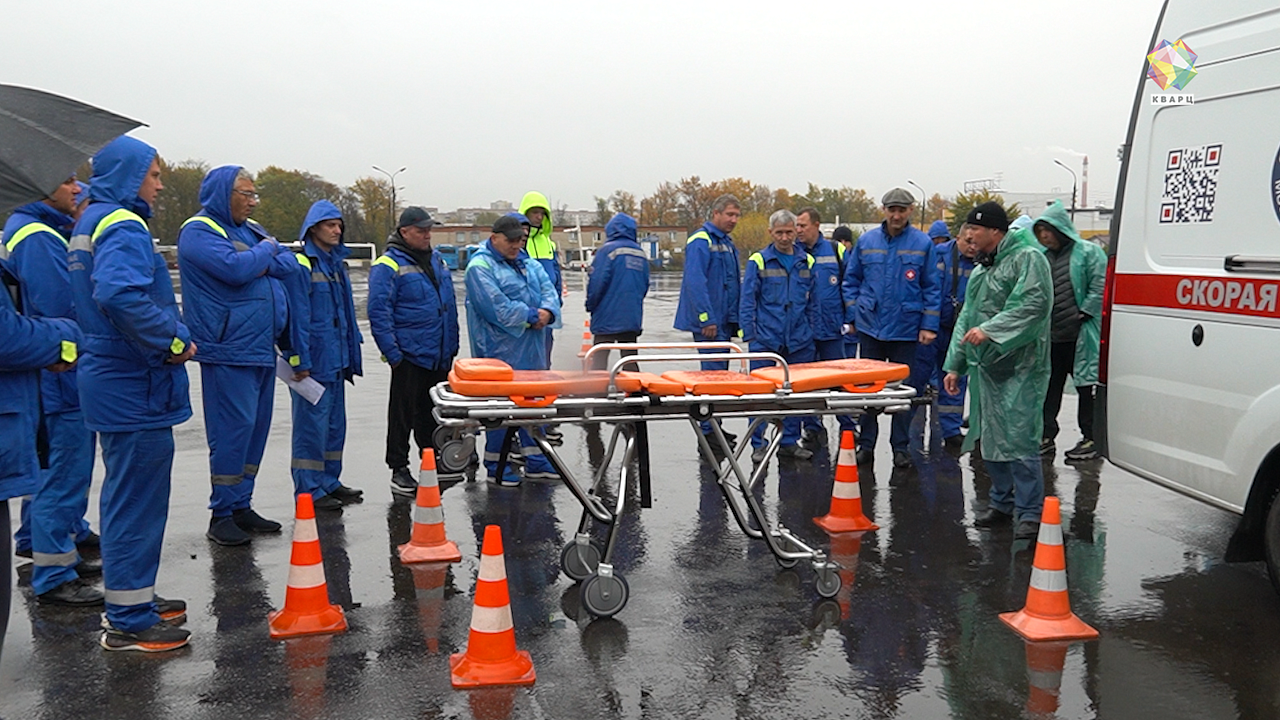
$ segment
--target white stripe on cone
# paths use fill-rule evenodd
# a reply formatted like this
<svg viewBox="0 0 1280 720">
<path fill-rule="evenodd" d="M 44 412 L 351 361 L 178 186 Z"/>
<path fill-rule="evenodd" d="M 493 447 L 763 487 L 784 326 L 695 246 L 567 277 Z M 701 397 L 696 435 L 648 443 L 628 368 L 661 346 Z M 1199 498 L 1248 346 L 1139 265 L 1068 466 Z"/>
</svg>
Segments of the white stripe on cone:
<svg viewBox="0 0 1280 720">
<path fill-rule="evenodd" d="M 314 518 L 308 519 L 298 519 L 295 524 L 293 538 L 294 543 L 318 541 L 318 534 L 316 522 Z"/>
<path fill-rule="evenodd" d="M 500 581 L 506 579 L 505 564 L 502 555 L 492 555 L 482 554 L 480 561 L 478 580 L 485 581 Z"/>
<path fill-rule="evenodd" d="M 419 475 L 418 486 L 421 487 L 429 487 L 438 486 L 438 482 L 437 471 L 433 470 L 421 470 Z"/>
<path fill-rule="evenodd" d="M 326 584 L 325 575 L 322 562 L 312 565 L 291 565 L 288 578 L 288 586 L 300 589 L 314 588 Z"/>
<path fill-rule="evenodd" d="M 1060 524 L 1055 524 L 1043 523 L 1040 528 L 1038 538 L 1038 544 L 1058 546 L 1063 545 L 1063 536 Z"/>
<path fill-rule="evenodd" d="M 847 482 L 837 481 L 833 484 L 832 497 L 838 499 L 861 499 L 859 483 L 855 482 Z"/>
<path fill-rule="evenodd" d="M 473 614 L 470 627 L 473 631 L 488 633 L 497 633 L 513 630 L 513 624 L 510 606 L 507 604 L 497 608 L 485 607 L 477 605 L 473 607 Z"/>
<path fill-rule="evenodd" d="M 1033 566 L 1030 581 L 1030 586 L 1036 589 L 1047 592 L 1055 592 L 1067 590 L 1067 579 L 1065 570 L 1044 570 Z"/>
<path fill-rule="evenodd" d="M 438 506 L 434 507 L 429 507 L 415 506 L 413 521 L 419 524 L 439 524 L 443 522 L 444 518 L 442 508 Z"/>
<path fill-rule="evenodd" d="M 854 449 L 849 449 L 841 448 L 838 453 L 838 465 L 852 466 L 856 465 L 856 455 Z"/>
</svg>

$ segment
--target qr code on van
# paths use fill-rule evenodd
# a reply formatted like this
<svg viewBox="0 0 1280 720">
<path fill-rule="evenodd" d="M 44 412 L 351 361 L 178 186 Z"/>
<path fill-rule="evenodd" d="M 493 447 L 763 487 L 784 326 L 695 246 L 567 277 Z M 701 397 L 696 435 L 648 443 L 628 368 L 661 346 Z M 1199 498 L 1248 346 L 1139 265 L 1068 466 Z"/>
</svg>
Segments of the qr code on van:
<svg viewBox="0 0 1280 720">
<path fill-rule="evenodd" d="M 1160 210 L 1159 222 L 1176 224 L 1191 223 L 1207 223 L 1213 220 L 1222 148 L 1221 143 L 1207 146 L 1175 149 L 1168 152 Z"/>
</svg>

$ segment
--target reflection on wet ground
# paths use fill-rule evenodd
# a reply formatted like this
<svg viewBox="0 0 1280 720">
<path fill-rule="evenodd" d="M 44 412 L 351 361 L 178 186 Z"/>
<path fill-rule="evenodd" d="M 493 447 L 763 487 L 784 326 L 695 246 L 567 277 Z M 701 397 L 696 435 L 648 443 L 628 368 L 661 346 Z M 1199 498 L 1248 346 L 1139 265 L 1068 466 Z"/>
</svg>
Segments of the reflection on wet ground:
<svg viewBox="0 0 1280 720">
<path fill-rule="evenodd" d="M 0 718 L 232 718 L 503 717 L 822 718 L 1207 718 L 1280 716 L 1280 606 L 1260 566 L 1220 563 L 1235 518 L 1139 480 L 1104 463 L 1045 465 L 1049 490 L 1061 497 L 1072 608 L 1101 631 L 1101 640 L 1060 646 L 1028 646 L 995 616 L 1023 606 L 1034 550 L 1005 531 L 977 531 L 970 526 L 990 484 L 979 460 L 954 457 L 931 441 L 925 415 L 917 416 L 916 469 L 892 472 L 887 446 L 860 476 L 865 507 L 882 529 L 865 535 L 827 537 L 810 519 L 825 512 L 832 484 L 833 449 L 811 463 L 775 462 L 758 496 L 775 518 L 840 561 L 845 585 L 832 601 L 817 596 L 810 569 L 782 570 L 763 547 L 741 535 L 685 423 L 652 425 L 654 504 L 649 510 L 628 495 L 617 541 L 616 566 L 630 583 L 631 601 L 616 619 L 592 622 L 579 607 L 577 587 L 559 572 L 559 551 L 575 532 L 582 510 L 563 487 L 541 484 L 506 490 L 466 481 L 443 492 L 447 533 L 463 550 L 464 562 L 446 567 L 400 565 L 395 548 L 409 537 L 411 506 L 389 494 L 381 461 L 387 374 L 366 331 L 366 375 L 351 393 L 347 482 L 366 488 L 366 502 L 318 519 L 330 597 L 346 610 L 351 629 L 343 635 L 271 642 L 265 615 L 283 601 L 290 545 L 288 534 L 257 539 L 250 548 L 216 548 L 205 542 L 207 469 L 198 405 L 198 373 L 192 373 L 197 417 L 179 429 L 172 509 L 158 591 L 190 602 L 191 647 L 170 656 L 106 655 L 96 645 L 97 614 L 36 605 L 22 573 L 0 669 Z M 501 525 L 518 645 L 532 653 L 539 679 L 532 688 L 458 692 L 450 688 L 447 657 L 466 645 L 483 525 Z M 288 400 L 282 392 L 255 503 L 269 517 L 290 516 Z M 611 428 L 565 430 L 564 459 L 584 474 L 599 468 Z M 684 340 L 668 328 L 680 277 L 656 274 L 645 341 Z M 556 366 L 572 367 L 581 327 L 583 277 L 572 273 Z M 1067 427 L 1060 447 L 1073 444 L 1075 429 Z"/>
</svg>

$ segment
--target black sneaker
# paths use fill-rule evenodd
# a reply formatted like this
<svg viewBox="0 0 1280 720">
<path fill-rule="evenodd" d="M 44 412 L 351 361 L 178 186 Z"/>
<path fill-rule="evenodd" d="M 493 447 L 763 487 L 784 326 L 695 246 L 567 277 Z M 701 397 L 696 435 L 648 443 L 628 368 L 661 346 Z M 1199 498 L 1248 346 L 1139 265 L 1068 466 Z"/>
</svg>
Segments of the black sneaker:
<svg viewBox="0 0 1280 720">
<path fill-rule="evenodd" d="M 801 442 L 812 447 L 825 447 L 828 442 L 828 436 L 825 427 L 821 430 L 813 428 L 806 429 L 803 433 Z"/>
<path fill-rule="evenodd" d="M 781 445 L 777 452 L 778 457 L 783 458 L 792 458 L 798 460 L 805 460 L 810 459 L 814 456 L 812 451 L 798 445 Z"/>
<path fill-rule="evenodd" d="M 281 523 L 263 517 L 250 508 L 237 511 L 233 511 L 232 518 L 236 525 L 247 532 L 256 533 L 273 533 L 280 532 L 282 528 Z"/>
<path fill-rule="evenodd" d="M 1070 462 L 1078 462 L 1087 461 L 1100 457 L 1095 444 L 1093 440 L 1081 440 L 1076 446 L 1069 450 L 1064 455 L 1066 460 Z"/>
<path fill-rule="evenodd" d="M 100 548 L 100 536 L 91 529 L 83 539 L 76 541 L 77 549 L 82 552 L 86 550 L 94 550 Z"/>
<path fill-rule="evenodd" d="M 1033 540 L 1037 538 L 1039 533 L 1040 523 L 1030 520 L 1023 520 L 1017 524 L 1014 534 L 1014 540 Z"/>
<path fill-rule="evenodd" d="M 985 528 L 990 528 L 1005 525 L 1012 522 L 1012 515 L 998 510 L 994 508 L 988 507 L 987 509 L 976 514 L 974 522 L 974 527 Z"/>
<path fill-rule="evenodd" d="M 336 488 L 328 493 L 329 496 L 335 497 L 344 503 L 355 503 L 362 502 L 363 490 L 362 490 L 339 484 Z"/>
<path fill-rule="evenodd" d="M 870 448 L 860 448 L 856 451 L 855 458 L 856 464 L 859 466 L 874 464 L 874 451 Z"/>
<path fill-rule="evenodd" d="M 752 462 L 758 465 L 764 460 L 767 448 L 764 446 L 754 448 L 751 457 Z"/>
<path fill-rule="evenodd" d="M 187 618 L 187 606 L 185 601 L 177 599 L 168 599 L 155 595 L 154 599 L 157 611 L 162 621 L 174 625 L 181 625 Z M 103 630 L 108 630 L 112 627 L 104 611 L 101 616 L 100 625 Z"/>
<path fill-rule="evenodd" d="M 82 557 L 79 562 L 75 567 L 77 574 L 82 577 L 99 576 L 103 573 L 102 565 L 102 561 L 100 557 L 91 558 L 87 559 Z"/>
<path fill-rule="evenodd" d="M 944 438 L 943 441 L 944 446 L 949 449 L 959 449 L 963 446 L 964 440 L 964 434 L 958 434 Z"/>
<path fill-rule="evenodd" d="M 901 451 L 894 451 L 893 456 L 893 464 L 895 468 L 904 469 L 912 467 L 913 463 L 909 453 Z"/>
<path fill-rule="evenodd" d="M 1056 446 L 1054 440 L 1050 438 L 1043 438 L 1039 447 L 1039 453 L 1042 458 L 1047 457 L 1052 457 L 1056 450 Z"/>
<path fill-rule="evenodd" d="M 220 545 L 227 546 L 237 546 L 249 543 L 252 538 L 246 531 L 239 527 L 232 517 L 212 517 L 205 537 Z"/>
<path fill-rule="evenodd" d="M 28 559 L 32 559 L 33 555 L 33 550 L 29 547 L 25 548 L 19 548 L 14 551 L 16 556 Z"/>
<path fill-rule="evenodd" d="M 162 621 L 146 629 L 135 633 L 127 632 L 111 627 L 103 631 L 100 638 L 100 644 L 105 650 L 115 651 L 163 652 L 180 648 L 188 644 L 190 635 L 189 631 Z"/>
<path fill-rule="evenodd" d="M 399 495 L 413 497 L 416 493 L 418 484 L 409 471 L 408 466 L 394 469 L 390 479 L 390 487 L 392 492 Z"/>
<path fill-rule="evenodd" d="M 337 497 L 331 494 L 314 499 L 313 506 L 316 510 L 335 511 L 341 511 L 345 504 Z"/>
<path fill-rule="evenodd" d="M 39 603 L 75 607 L 101 606 L 104 602 L 104 593 L 82 579 L 77 577 L 37 596 Z"/>
</svg>

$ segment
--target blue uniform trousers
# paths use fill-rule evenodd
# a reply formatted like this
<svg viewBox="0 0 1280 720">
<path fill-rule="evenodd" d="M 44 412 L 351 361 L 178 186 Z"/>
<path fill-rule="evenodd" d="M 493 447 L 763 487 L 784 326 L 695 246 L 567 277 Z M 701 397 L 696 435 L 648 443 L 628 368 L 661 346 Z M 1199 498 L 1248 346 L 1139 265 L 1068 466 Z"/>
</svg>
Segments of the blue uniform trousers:
<svg viewBox="0 0 1280 720">
<path fill-rule="evenodd" d="M 160 621 L 154 602 L 155 585 L 168 513 L 174 445 L 172 428 L 117 433 L 101 432 L 99 437 L 102 448 L 105 472 L 100 502 L 103 578 L 107 617 L 113 627 L 128 632 L 137 632 L 148 628 Z"/>
<path fill-rule="evenodd" d="M 274 386 L 274 368 L 201 364 L 203 411 L 209 448 L 212 489 L 210 505 L 214 517 L 230 516 L 235 511 L 249 508 L 255 483 L 271 424 Z"/>
<path fill-rule="evenodd" d="M 33 558 L 32 588 L 36 594 L 42 594 L 78 577 L 75 568 L 80 559 L 75 545 L 78 525 L 84 522 L 93 470 L 95 434 L 86 428 L 81 410 L 77 409 L 68 412 L 46 415 L 42 418 L 49 444 L 49 467 L 42 471 L 42 485 L 33 496 L 30 504 Z"/>
<path fill-rule="evenodd" d="M 722 327 L 717 327 L 717 336 L 711 341 L 699 332 L 692 333 L 693 341 L 697 343 L 710 342 L 725 342 L 731 340 Z M 729 370 L 729 361 L 701 361 L 701 370 Z M 699 349 L 698 352 L 706 354 L 729 353 L 728 349 Z M 702 433 L 706 435 L 712 432 L 710 421 L 702 421 L 700 425 Z"/>
<path fill-rule="evenodd" d="M 919 346 L 917 353 L 917 363 L 919 367 L 913 374 L 928 378 L 928 382 L 938 390 L 937 408 L 938 418 L 942 438 L 946 438 L 960 435 L 963 419 L 965 394 L 967 390 L 967 376 L 962 375 L 959 379 L 960 392 L 955 395 L 946 392 L 943 384 L 945 356 L 952 340 L 952 329 L 944 329 L 939 331 L 937 339 L 932 344 Z"/>
<path fill-rule="evenodd" d="M 914 341 L 882 341 L 863 333 L 859 333 L 860 350 L 863 358 L 906 364 L 912 371 L 907 383 L 921 393 L 928 378 L 916 375 L 918 367 L 915 361 L 918 343 Z M 914 411 L 892 414 L 890 441 L 893 452 L 909 452 L 909 429 Z M 877 442 L 879 413 L 867 412 L 861 417 L 858 444 L 859 449 L 873 449 Z"/>
<path fill-rule="evenodd" d="M 1038 456 L 1010 461 L 984 460 L 984 465 L 991 480 L 989 495 L 991 507 L 1007 514 L 1016 515 L 1016 520 L 1020 522 L 1025 521 L 1040 522 L 1043 507 L 1044 487 L 1041 460 Z"/>
<path fill-rule="evenodd" d="M 546 458 L 541 449 L 533 440 L 526 430 L 520 429 L 517 433 L 517 447 L 513 449 L 524 457 L 526 472 L 536 473 L 555 472 L 554 468 Z M 496 477 L 502 442 L 505 436 L 506 430 L 500 429 L 485 431 L 485 451 L 483 461 L 489 476 Z M 509 462 L 507 468 L 512 467 Z"/>
<path fill-rule="evenodd" d="M 784 418 L 782 425 L 783 429 L 781 444 L 784 446 L 797 444 L 801 434 L 801 426 L 803 421 L 817 418 L 813 416 L 806 418 L 792 416 Z M 812 362 L 815 358 L 815 351 L 813 346 L 809 346 L 797 351 L 780 353 L 789 364 L 795 363 Z M 751 439 L 752 446 L 757 448 L 765 446 L 765 429 L 767 425 L 762 423 L 752 434 Z M 751 370 L 776 364 L 769 360 L 750 360 Z M 773 350 L 751 343 L 749 347 L 751 352 L 773 352 Z"/>
<path fill-rule="evenodd" d="M 345 381 L 340 380 L 321 383 L 325 391 L 315 406 L 292 391 L 292 451 L 291 470 L 296 494 L 309 493 L 314 499 L 323 497 L 339 487 L 347 426 L 345 403 Z"/>
</svg>

